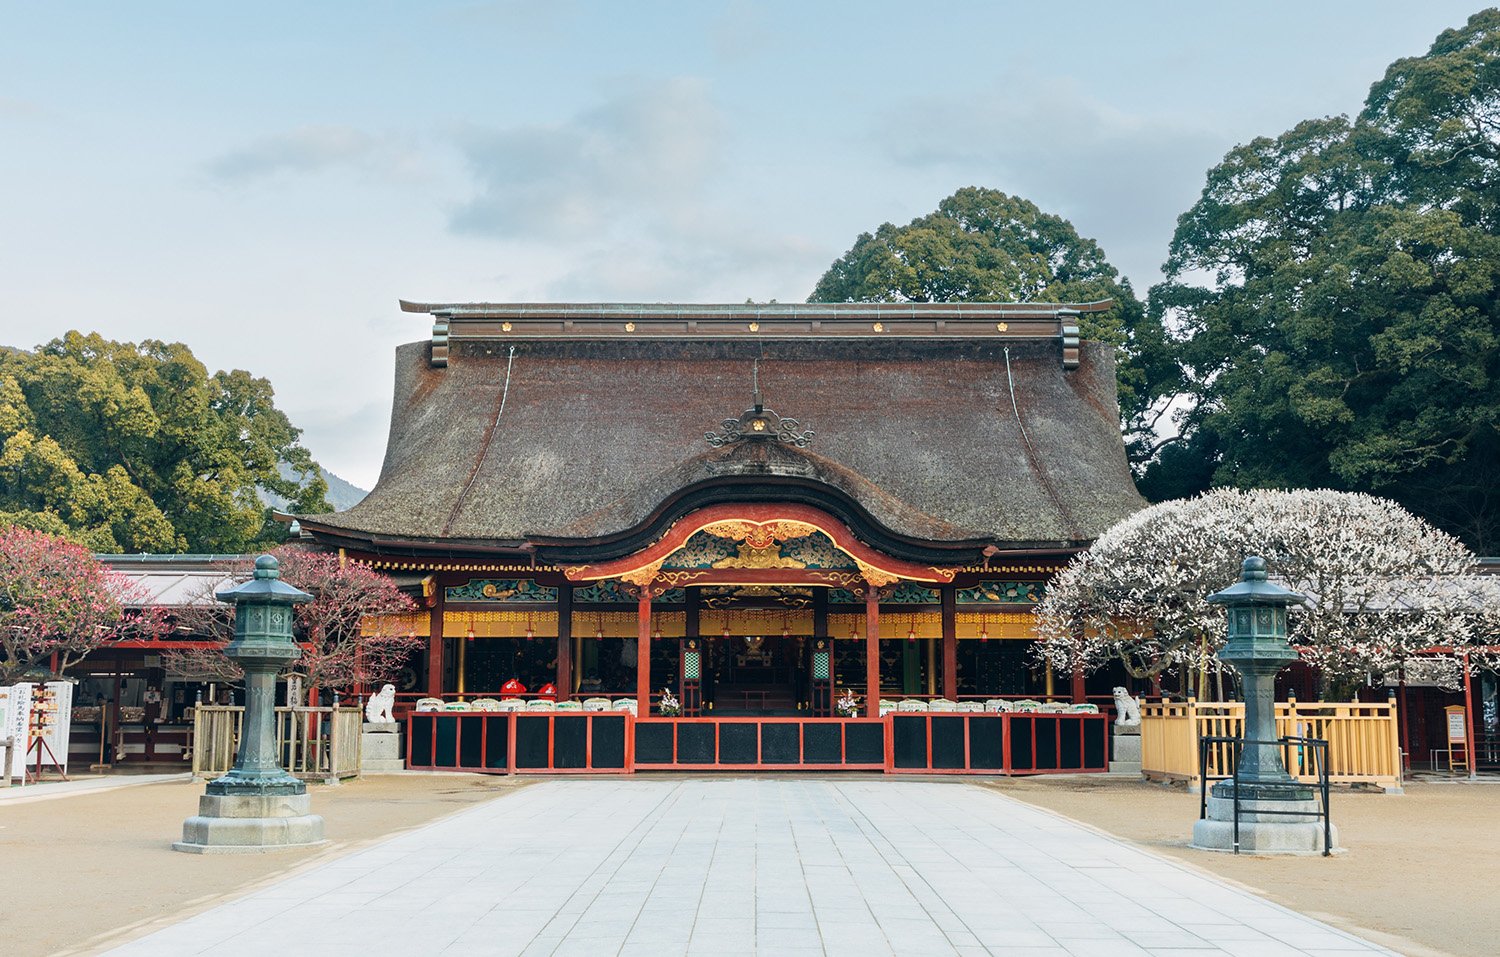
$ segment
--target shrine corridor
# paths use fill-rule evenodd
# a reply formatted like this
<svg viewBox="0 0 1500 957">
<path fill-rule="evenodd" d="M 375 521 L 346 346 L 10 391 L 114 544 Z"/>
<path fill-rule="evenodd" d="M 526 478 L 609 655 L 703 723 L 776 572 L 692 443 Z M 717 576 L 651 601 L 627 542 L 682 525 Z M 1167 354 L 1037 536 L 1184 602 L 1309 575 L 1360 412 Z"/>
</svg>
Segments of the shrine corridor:
<svg viewBox="0 0 1500 957">
<path fill-rule="evenodd" d="M 282 953 L 331 955 L 528 954 L 584 955 L 889 954 L 1126 955 L 1391 953 L 1132 846 L 972 784 L 825 777 L 811 778 L 588 779 L 540 783 L 320 866 L 112 951 L 145 957 Z"/>
</svg>

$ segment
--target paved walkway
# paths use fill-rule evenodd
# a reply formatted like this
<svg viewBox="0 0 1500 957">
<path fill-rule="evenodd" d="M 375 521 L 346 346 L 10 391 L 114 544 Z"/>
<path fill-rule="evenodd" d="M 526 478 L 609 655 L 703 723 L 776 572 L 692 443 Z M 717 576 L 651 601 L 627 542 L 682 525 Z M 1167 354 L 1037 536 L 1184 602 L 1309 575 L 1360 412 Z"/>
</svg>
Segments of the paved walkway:
<svg viewBox="0 0 1500 957">
<path fill-rule="evenodd" d="M 69 781 L 52 780 L 26 785 L 15 784 L 8 788 L 0 788 L 0 804 L 18 804 L 100 792 L 136 786 L 191 779 L 191 773 L 116 774 L 89 776 L 74 776 Z"/>
<path fill-rule="evenodd" d="M 1136 848 L 977 786 L 956 782 L 824 779 L 589 779 L 541 783 L 322 866 L 117 949 L 114 954 L 160 957 L 205 953 L 226 957 L 289 953 L 328 955 L 543 955 L 820 954 L 868 957 L 879 954 L 1132 955 L 1342 955 L 1389 952 Z"/>
</svg>

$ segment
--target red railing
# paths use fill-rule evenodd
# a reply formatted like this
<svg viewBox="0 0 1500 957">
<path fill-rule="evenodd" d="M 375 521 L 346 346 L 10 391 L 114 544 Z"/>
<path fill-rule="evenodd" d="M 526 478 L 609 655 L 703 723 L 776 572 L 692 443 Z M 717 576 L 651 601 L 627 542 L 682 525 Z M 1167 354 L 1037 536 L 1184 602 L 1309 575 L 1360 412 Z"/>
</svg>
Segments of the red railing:
<svg viewBox="0 0 1500 957">
<path fill-rule="evenodd" d="M 517 712 L 443 711 L 411 713 L 407 719 L 407 765 L 413 769 L 546 774 L 628 773 L 652 770 L 764 771 L 771 770 L 876 770 L 888 773 L 961 774 L 1022 774 L 1101 772 L 1108 768 L 1109 718 L 1102 714 L 1054 713 L 902 712 L 881 718 L 748 717 L 638 718 L 626 711 Z"/>
<path fill-rule="evenodd" d="M 1102 714 L 1034 712 L 896 712 L 885 717 L 887 773 L 950 774 L 1003 774 L 1086 773 L 1107 771 L 1109 756 L 1109 718 Z"/>
</svg>

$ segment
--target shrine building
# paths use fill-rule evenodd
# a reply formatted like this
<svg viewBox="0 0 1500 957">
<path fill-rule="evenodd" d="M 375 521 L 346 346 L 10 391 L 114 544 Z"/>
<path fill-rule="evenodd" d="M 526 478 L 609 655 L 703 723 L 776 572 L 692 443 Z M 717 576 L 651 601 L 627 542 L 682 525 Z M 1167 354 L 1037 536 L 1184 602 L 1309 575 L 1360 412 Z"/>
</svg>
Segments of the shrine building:
<svg viewBox="0 0 1500 957">
<path fill-rule="evenodd" d="M 830 716 L 847 693 L 870 718 L 904 700 L 980 701 L 999 697 L 1083 700 L 1082 678 L 1052 675 L 1031 656 L 1032 610 L 1054 572 L 1115 522 L 1141 508 L 1121 438 L 1111 346 L 1079 340 L 1078 316 L 1110 308 L 1109 301 L 1077 304 L 400 304 L 403 311 L 432 317 L 431 337 L 398 348 L 392 420 L 382 473 L 369 497 L 345 512 L 297 516 L 302 536 L 390 574 L 422 596 L 419 614 L 368 626 L 422 637 L 427 650 L 401 680 L 400 708 L 423 698 L 451 703 L 554 692 L 557 701 L 631 698 L 641 719 L 652 714 L 665 690 L 681 704 L 681 716 Z"/>
</svg>

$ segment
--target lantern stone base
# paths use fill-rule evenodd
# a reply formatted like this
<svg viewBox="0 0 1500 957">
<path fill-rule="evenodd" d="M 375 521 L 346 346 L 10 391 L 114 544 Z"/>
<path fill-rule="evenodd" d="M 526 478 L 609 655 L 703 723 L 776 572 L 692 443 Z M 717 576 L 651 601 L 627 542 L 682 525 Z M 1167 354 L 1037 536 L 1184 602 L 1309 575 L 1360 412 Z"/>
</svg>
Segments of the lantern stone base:
<svg viewBox="0 0 1500 957">
<path fill-rule="evenodd" d="M 310 813 L 310 795 L 304 793 L 257 795 L 235 794 L 205 794 L 200 797 L 199 815 L 184 820 L 183 840 L 172 845 L 175 851 L 198 854 L 251 854 L 314 847 L 326 844 L 323 817 Z"/>
<path fill-rule="evenodd" d="M 1108 771 L 1113 774 L 1139 775 L 1142 771 L 1142 745 L 1138 727 L 1127 731 L 1115 729 L 1112 735 L 1112 748 Z"/>
<path fill-rule="evenodd" d="M 1262 811 L 1294 811 L 1312 814 L 1321 810 L 1321 802 L 1315 799 L 1296 800 L 1242 800 L 1240 806 L 1239 845 L 1240 852 L 1261 855 L 1322 855 L 1324 848 L 1324 833 L 1322 821 L 1314 817 L 1295 817 L 1258 813 Z M 1206 818 L 1195 822 L 1191 846 L 1196 849 L 1225 852 L 1234 851 L 1234 803 L 1232 798 L 1211 794 L 1207 799 Z M 1337 828 L 1330 825 L 1330 846 L 1334 854 L 1340 853 Z"/>
<path fill-rule="evenodd" d="M 361 773 L 380 773 L 402 771 L 405 767 L 399 725 L 393 722 L 365 722 L 362 726 L 360 768 Z"/>
</svg>

